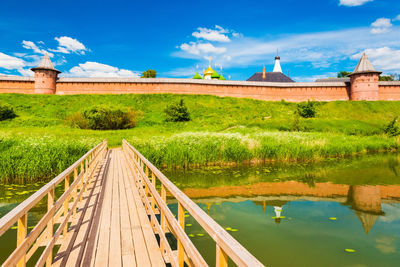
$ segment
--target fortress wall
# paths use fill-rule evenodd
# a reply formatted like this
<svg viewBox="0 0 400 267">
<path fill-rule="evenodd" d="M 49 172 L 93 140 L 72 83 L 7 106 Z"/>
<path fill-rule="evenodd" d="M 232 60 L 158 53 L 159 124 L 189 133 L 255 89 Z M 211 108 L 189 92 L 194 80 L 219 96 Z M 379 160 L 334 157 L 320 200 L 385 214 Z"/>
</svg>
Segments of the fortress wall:
<svg viewBox="0 0 400 267">
<path fill-rule="evenodd" d="M 34 92 L 34 81 L 33 77 L 8 76 L 0 76 L 0 93 L 16 93 L 29 94 L 33 94 Z"/>
<path fill-rule="evenodd" d="M 278 101 L 282 100 L 299 102 L 309 100 L 329 101 L 338 100 L 349 100 L 349 86 L 342 82 L 336 83 L 276 83 L 256 82 L 234 81 L 199 81 L 188 79 L 129 79 L 119 78 L 110 79 L 96 78 L 60 78 L 57 83 L 56 94 L 64 95 L 69 94 L 147 94 L 162 93 L 185 94 L 199 94 L 257 99 L 261 100 Z"/>
<path fill-rule="evenodd" d="M 400 81 L 390 81 L 388 82 L 379 82 L 379 100 L 386 100 L 399 101 L 400 99 Z"/>
</svg>

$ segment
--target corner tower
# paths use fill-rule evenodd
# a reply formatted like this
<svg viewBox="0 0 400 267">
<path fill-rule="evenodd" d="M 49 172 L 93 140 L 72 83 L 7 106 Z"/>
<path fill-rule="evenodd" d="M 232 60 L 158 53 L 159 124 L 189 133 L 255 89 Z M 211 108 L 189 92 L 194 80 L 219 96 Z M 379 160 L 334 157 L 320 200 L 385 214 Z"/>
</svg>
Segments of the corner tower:
<svg viewBox="0 0 400 267">
<path fill-rule="evenodd" d="M 58 74 L 61 73 L 59 70 L 55 69 L 47 53 L 43 56 L 43 57 L 38 67 L 37 67 L 30 69 L 34 72 L 35 88 L 34 93 L 37 94 L 55 94 L 56 92 L 56 82 Z"/>
<path fill-rule="evenodd" d="M 379 75 L 383 72 L 376 71 L 365 53 L 364 53 L 354 71 L 349 75 L 350 79 L 351 87 L 351 100 L 362 100 L 375 101 L 379 99 Z"/>
</svg>

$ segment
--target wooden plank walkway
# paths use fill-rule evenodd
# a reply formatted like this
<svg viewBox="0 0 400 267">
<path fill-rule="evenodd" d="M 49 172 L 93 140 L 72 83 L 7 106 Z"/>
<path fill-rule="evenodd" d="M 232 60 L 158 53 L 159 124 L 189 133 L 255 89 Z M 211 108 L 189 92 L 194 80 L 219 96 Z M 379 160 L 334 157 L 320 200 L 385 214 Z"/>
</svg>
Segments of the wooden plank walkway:
<svg viewBox="0 0 400 267">
<path fill-rule="evenodd" d="M 61 246 L 52 264 L 56 266 L 109 266 L 113 267 L 124 266 L 165 266 L 161 252 L 146 211 L 136 186 L 134 178 L 121 149 L 113 149 L 108 152 L 91 179 L 87 190 L 84 194 L 83 201 L 79 203 L 77 214 L 70 224 L 68 234 L 62 239 Z"/>
</svg>

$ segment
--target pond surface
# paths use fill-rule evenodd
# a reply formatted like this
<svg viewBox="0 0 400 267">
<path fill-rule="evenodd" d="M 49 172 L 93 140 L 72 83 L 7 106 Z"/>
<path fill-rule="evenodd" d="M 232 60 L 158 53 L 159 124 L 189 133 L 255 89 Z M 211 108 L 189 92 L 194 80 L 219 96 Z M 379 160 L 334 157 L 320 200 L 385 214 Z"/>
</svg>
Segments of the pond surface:
<svg viewBox="0 0 400 267">
<path fill-rule="evenodd" d="M 236 239 L 263 263 L 267 266 L 400 266 L 400 155 L 380 154 L 340 160 L 328 160 L 321 163 L 281 164 L 273 164 L 249 167 L 210 167 L 205 169 L 185 171 L 164 171 L 164 173 Z M 212 264 L 215 262 L 215 244 L 206 233 L 191 217 L 187 217 L 186 231 L 207 261 Z M 172 208 L 176 210 L 176 204 L 171 204 Z"/>
<path fill-rule="evenodd" d="M 263 263 L 267 266 L 400 266 L 400 155 L 394 154 L 362 155 L 355 158 L 327 160 L 319 163 L 274 163 L 257 166 L 227 167 L 209 167 L 187 171 L 181 170 L 163 171 L 171 180 L 229 232 L 236 239 Z M 34 183 L 27 185 L 0 185 L 0 218 L 43 185 L 43 183 Z M 215 243 L 199 225 L 188 214 L 186 218 L 186 231 L 211 267 L 215 263 Z M 15 247 L 16 228 L 5 233 L 0 239 L 0 263 L 4 261 Z M 28 224 L 32 227 L 40 218 L 46 209 L 46 198 L 29 213 Z M 177 206 L 173 200 L 169 200 L 171 209 L 176 212 Z M 32 262 L 38 258 L 33 256 Z"/>
</svg>

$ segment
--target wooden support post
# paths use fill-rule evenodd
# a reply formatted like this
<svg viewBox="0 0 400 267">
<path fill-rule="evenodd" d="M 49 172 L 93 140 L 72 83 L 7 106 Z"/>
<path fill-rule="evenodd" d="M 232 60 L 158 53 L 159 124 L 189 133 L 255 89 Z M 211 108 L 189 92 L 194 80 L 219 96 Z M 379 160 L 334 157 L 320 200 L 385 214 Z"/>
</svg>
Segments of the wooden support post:
<svg viewBox="0 0 400 267">
<path fill-rule="evenodd" d="M 227 255 L 217 244 L 216 247 L 216 267 L 227 267 L 228 265 L 228 259 Z"/>
<path fill-rule="evenodd" d="M 69 207 L 69 202 L 70 200 L 69 196 L 65 199 L 64 204 L 64 217 L 65 219 L 68 213 Z M 69 174 L 65 177 L 65 181 L 64 192 L 66 192 L 67 191 L 70 185 L 70 176 Z M 64 227 L 64 234 L 63 232 L 64 238 L 67 234 L 68 228 L 68 223 L 66 223 Z"/>
<path fill-rule="evenodd" d="M 46 232 L 47 230 L 47 243 L 48 241 L 49 243 L 53 236 L 53 216 L 50 217 L 52 218 L 48 221 Z M 47 211 L 48 211 L 53 207 L 54 203 L 54 195 L 55 197 L 54 186 L 48 193 L 48 200 Z M 52 263 L 52 252 L 51 252 L 48 257 L 46 261 L 46 267 L 50 267 Z"/>
<path fill-rule="evenodd" d="M 166 232 L 166 225 L 164 212 L 161 209 L 160 213 L 161 211 L 161 227 L 164 233 Z M 163 183 L 161 186 L 161 195 L 162 201 L 166 204 L 167 204 L 166 197 L 166 189 Z"/>
<path fill-rule="evenodd" d="M 151 181 L 154 188 L 156 189 L 156 177 L 154 173 L 155 172 L 152 172 Z M 151 199 L 151 204 L 153 212 L 155 212 L 155 199 L 153 195 Z"/>
<path fill-rule="evenodd" d="M 148 184 L 144 182 L 145 188 L 145 197 L 148 198 L 149 194 L 149 189 L 147 185 Z M 147 166 L 145 166 L 145 174 L 148 179 L 149 177 L 149 170 Z"/>
<path fill-rule="evenodd" d="M 83 181 L 85 174 L 84 164 L 82 160 L 81 165 L 81 173 L 83 173 L 83 175 L 81 175 L 80 188 L 80 192 L 83 188 Z M 83 197 L 83 194 L 80 195 L 80 200 L 78 201 L 82 201 Z"/>
<path fill-rule="evenodd" d="M 27 233 L 27 213 L 23 215 L 18 219 L 17 238 L 17 248 L 23 242 L 26 237 Z M 17 267 L 25 267 L 26 265 L 26 253 L 24 253 L 17 265 Z"/>
<path fill-rule="evenodd" d="M 77 179 L 78 175 L 78 168 L 75 168 L 74 171 L 74 182 Z M 74 198 L 74 202 L 76 201 L 77 195 L 77 187 L 76 185 L 74 191 L 73 189 L 74 193 L 73 191 Z M 73 210 L 72 216 L 74 217 L 76 213 L 76 206 Z"/>
<path fill-rule="evenodd" d="M 185 210 L 183 206 L 179 203 L 178 204 L 178 222 L 180 226 L 181 226 L 184 231 L 185 228 Z M 181 241 L 178 238 L 178 265 L 179 267 L 183 267 L 184 265 L 184 249 Z"/>
</svg>

